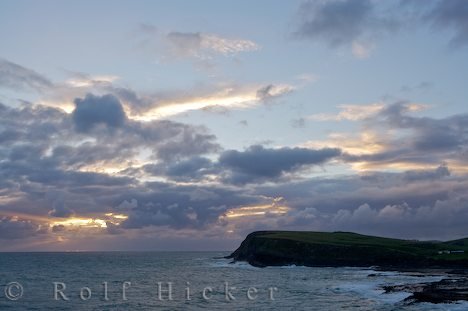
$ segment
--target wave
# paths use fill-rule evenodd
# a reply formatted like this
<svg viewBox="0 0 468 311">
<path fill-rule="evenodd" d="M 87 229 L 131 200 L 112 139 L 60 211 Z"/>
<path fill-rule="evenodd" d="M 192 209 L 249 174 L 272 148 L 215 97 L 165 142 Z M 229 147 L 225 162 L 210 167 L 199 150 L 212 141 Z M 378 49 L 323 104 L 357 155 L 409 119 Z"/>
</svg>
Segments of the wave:
<svg viewBox="0 0 468 311">
<path fill-rule="evenodd" d="M 232 259 L 223 259 L 219 258 L 221 259 L 213 259 L 208 262 L 208 265 L 215 268 L 230 268 L 251 269 L 262 269 L 253 266 L 246 262 L 236 261 L 238 262 L 233 262 Z"/>
</svg>

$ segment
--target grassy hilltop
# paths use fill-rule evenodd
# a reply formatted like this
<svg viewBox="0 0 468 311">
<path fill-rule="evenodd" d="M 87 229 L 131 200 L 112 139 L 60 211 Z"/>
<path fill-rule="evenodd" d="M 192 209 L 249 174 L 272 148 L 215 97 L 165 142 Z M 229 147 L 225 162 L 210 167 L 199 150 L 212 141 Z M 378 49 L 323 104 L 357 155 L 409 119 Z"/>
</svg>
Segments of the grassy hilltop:
<svg viewBox="0 0 468 311">
<path fill-rule="evenodd" d="M 255 266 L 261 266 L 288 265 L 292 264 L 310 266 L 378 266 L 390 268 L 468 268 L 468 239 L 463 239 L 445 242 L 406 240 L 387 238 L 364 235 L 348 232 L 311 232 L 289 231 L 258 231 L 248 235 L 237 250 L 227 257 L 239 261 L 246 261 Z"/>
</svg>

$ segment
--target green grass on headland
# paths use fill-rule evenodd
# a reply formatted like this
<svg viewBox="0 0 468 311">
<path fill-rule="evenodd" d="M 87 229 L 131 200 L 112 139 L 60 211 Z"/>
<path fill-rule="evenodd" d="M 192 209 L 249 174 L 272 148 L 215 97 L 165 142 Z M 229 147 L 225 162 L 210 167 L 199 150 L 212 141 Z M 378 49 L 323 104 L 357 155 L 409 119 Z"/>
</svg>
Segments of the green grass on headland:
<svg viewBox="0 0 468 311">
<path fill-rule="evenodd" d="M 265 231 L 264 234 L 258 234 L 258 237 L 277 239 L 283 239 L 313 244 L 322 244 L 340 246 L 364 246 L 391 249 L 401 252 L 408 253 L 414 255 L 425 256 L 434 258 L 453 259 L 468 259 L 468 238 L 445 242 L 435 241 L 429 241 L 407 240 L 389 238 L 365 235 L 349 232 L 324 232 L 302 231 Z M 445 251 L 464 251 L 464 253 L 448 253 Z"/>
</svg>

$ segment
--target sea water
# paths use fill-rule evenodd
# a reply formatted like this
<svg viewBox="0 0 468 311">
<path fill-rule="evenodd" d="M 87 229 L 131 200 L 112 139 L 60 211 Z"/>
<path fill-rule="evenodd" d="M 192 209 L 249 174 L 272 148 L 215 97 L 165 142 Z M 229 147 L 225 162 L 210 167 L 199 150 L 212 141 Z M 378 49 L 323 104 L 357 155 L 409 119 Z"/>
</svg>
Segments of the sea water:
<svg viewBox="0 0 468 311">
<path fill-rule="evenodd" d="M 219 258 L 229 254 L 224 252 L 81 252 L 77 253 L 0 253 L 0 310 L 231 310 L 468 310 L 468 303 L 438 304 L 420 303 L 408 304 L 403 301 L 410 293 L 384 293 L 381 286 L 390 285 L 427 282 L 440 280 L 443 276 L 417 276 L 404 273 L 375 271 L 371 269 L 353 268 L 319 268 L 288 266 L 282 267 L 255 268 L 245 263 L 230 264 L 230 260 Z"/>
</svg>

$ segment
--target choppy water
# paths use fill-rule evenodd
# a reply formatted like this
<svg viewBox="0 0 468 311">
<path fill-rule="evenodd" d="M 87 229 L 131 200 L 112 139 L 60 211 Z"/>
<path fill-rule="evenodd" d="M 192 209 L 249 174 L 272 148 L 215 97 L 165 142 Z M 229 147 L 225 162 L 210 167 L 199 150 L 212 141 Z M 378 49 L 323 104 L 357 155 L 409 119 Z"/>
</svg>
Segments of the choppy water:
<svg viewBox="0 0 468 311">
<path fill-rule="evenodd" d="M 440 277 L 416 277 L 394 272 L 376 272 L 368 269 L 344 268 L 272 267 L 263 269 L 255 268 L 243 263 L 230 264 L 226 259 L 212 259 L 227 255 L 223 252 L 136 253 L 0 253 L 0 310 L 219 310 L 434 310 L 468 310 L 468 304 L 425 304 L 405 305 L 401 302 L 408 293 L 384 294 L 380 287 L 387 284 L 415 283 L 440 279 Z M 54 299 L 54 282 L 64 283 L 56 285 L 59 290 L 65 284 L 64 294 L 66 301 L 57 293 L 58 300 Z M 172 282 L 172 300 L 168 300 L 168 282 Z M 225 281 L 229 291 L 235 300 L 226 297 Z M 158 281 L 161 285 L 161 301 L 158 296 Z M 106 300 L 103 282 L 107 282 L 107 300 Z M 80 299 L 80 290 L 84 287 L 90 288 L 81 291 L 85 300 Z M 256 288 L 250 290 L 252 300 L 247 297 L 248 288 Z M 204 288 L 211 287 L 205 290 L 206 300 L 202 295 Z M 367 277 L 372 273 L 377 273 L 375 277 Z M 123 297 L 124 283 L 127 288 Z M 187 287 L 190 293 L 187 300 Z M 273 291 L 273 300 L 269 295 Z"/>
</svg>

